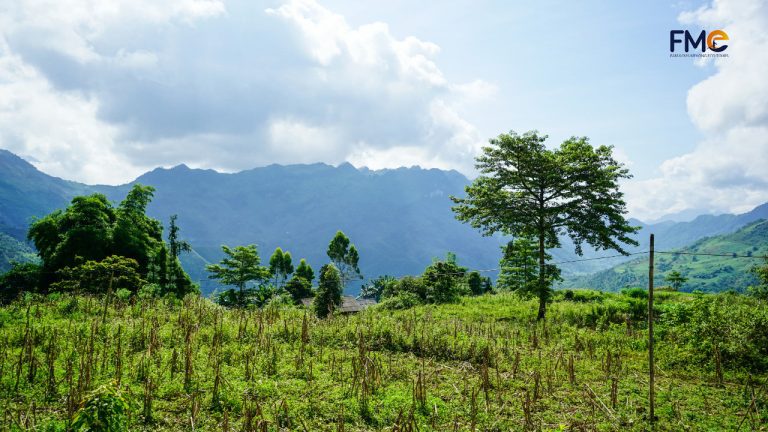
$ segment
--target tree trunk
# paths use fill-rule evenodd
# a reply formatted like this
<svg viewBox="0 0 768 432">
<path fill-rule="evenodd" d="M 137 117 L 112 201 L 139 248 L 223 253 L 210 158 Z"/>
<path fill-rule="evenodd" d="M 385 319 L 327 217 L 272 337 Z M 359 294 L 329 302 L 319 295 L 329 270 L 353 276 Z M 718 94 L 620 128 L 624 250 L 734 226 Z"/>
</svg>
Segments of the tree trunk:
<svg viewBox="0 0 768 432">
<path fill-rule="evenodd" d="M 537 320 L 541 320 L 545 319 L 546 307 L 546 289 L 547 291 L 545 273 L 545 242 L 544 235 L 540 233 L 539 238 L 539 307 Z"/>
</svg>

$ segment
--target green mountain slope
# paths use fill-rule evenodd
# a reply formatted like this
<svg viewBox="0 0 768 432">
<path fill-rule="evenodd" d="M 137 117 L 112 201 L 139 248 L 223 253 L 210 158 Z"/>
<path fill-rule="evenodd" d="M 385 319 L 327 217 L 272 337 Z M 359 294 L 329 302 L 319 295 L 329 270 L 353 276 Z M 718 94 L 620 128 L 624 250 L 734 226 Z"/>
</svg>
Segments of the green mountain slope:
<svg viewBox="0 0 768 432">
<path fill-rule="evenodd" d="M 152 185 L 158 189 L 147 213 L 166 224 L 171 214 L 178 214 L 182 237 L 191 242 L 195 252 L 182 257 L 182 263 L 195 281 L 200 282 L 206 294 L 216 287 L 204 271 L 205 263 L 221 259 L 220 246 L 256 243 L 264 260 L 278 246 L 290 251 L 295 258 L 305 257 L 315 269 L 327 262 L 326 246 L 338 228 L 348 234 L 361 252 L 361 271 L 367 278 L 389 273 L 396 276 L 420 273 L 434 257 L 442 256 L 448 251 L 455 252 L 461 264 L 476 269 L 497 268 L 504 239 L 500 237 L 482 237 L 476 230 L 455 220 L 449 195 L 462 195 L 469 180 L 458 172 L 414 167 L 375 171 L 346 164 L 337 167 L 321 164 L 262 167 L 231 174 L 179 166 L 170 169 L 158 168 L 143 175 L 130 184 L 118 186 L 89 186 L 46 175 L 19 157 L 0 149 L 0 231 L 23 242 L 30 219 L 66 206 L 74 195 L 102 192 L 115 202 L 122 200 L 133 183 Z M 631 221 L 642 229 L 638 235 L 641 245 L 636 250 L 646 250 L 647 234 L 655 231 L 658 248 L 676 248 L 688 245 L 702 237 L 731 232 L 758 218 L 768 218 L 767 204 L 741 215 L 701 216 L 690 222 L 647 225 L 639 221 Z M 564 277 L 571 278 L 606 269 L 629 258 L 620 258 L 569 263 L 562 266 Z M 551 251 L 554 261 L 577 260 L 570 242 L 565 241 L 563 248 Z M 613 255 L 612 251 L 597 252 L 585 247 L 585 258 Z"/>
<path fill-rule="evenodd" d="M 12 262 L 29 262 L 37 259 L 37 256 L 34 250 L 28 245 L 6 234 L 0 232 L 0 273 L 8 270 Z"/>
<path fill-rule="evenodd" d="M 751 285 L 756 283 L 755 277 L 750 273 L 750 269 L 764 261 L 754 258 L 724 257 L 700 255 L 682 255 L 657 253 L 655 260 L 655 273 L 654 282 L 655 286 L 665 285 L 664 278 L 670 271 L 677 271 L 690 280 L 682 286 L 683 291 L 699 290 L 706 292 L 718 292 L 728 290 L 743 292 Z M 750 224 L 734 233 L 701 239 L 690 246 L 680 249 L 680 252 L 699 254 L 732 254 L 758 257 L 768 255 L 768 221 L 762 220 Z M 586 287 L 609 291 L 617 291 L 625 287 L 648 286 L 648 256 L 640 258 L 591 275 L 574 279 L 563 284 L 564 287 Z"/>
</svg>

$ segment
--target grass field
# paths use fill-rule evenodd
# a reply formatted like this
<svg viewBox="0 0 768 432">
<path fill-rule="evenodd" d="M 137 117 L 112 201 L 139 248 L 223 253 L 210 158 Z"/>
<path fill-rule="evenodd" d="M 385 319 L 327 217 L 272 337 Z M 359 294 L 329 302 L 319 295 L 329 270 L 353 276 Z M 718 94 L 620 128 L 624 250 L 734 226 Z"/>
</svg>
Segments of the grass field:
<svg viewBox="0 0 768 432">
<path fill-rule="evenodd" d="M 300 309 L 268 307 L 263 310 L 226 310 L 202 298 L 189 297 L 185 302 L 154 301 L 120 302 L 106 308 L 100 299 L 63 295 L 26 299 L 0 309 L 0 430 L 66 430 L 83 401 L 112 389 L 130 404 L 126 425 L 131 430 L 305 431 L 419 430 L 496 431 L 519 430 L 648 430 L 648 374 L 645 300 L 640 292 L 617 294 L 577 291 L 555 295 L 546 323 L 535 322 L 536 302 L 503 294 L 461 299 L 461 303 L 397 311 L 377 310 L 319 321 Z M 699 295 L 659 292 L 657 331 L 657 430 L 765 430 L 768 426 L 766 379 L 768 316 L 765 305 L 739 295 Z"/>
</svg>

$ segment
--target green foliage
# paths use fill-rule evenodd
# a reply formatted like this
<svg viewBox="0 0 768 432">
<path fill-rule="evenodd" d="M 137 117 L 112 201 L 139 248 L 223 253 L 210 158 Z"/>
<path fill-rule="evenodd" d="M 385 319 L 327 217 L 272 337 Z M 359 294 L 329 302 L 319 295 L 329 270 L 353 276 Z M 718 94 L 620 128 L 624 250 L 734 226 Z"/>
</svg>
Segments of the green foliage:
<svg viewBox="0 0 768 432">
<path fill-rule="evenodd" d="M 10 269 L 5 273 L 0 276 L 0 304 L 8 302 L 18 297 L 21 292 L 37 292 L 40 284 L 41 276 L 41 265 L 33 263 L 12 263 Z"/>
<path fill-rule="evenodd" d="M 256 245 L 238 246 L 231 248 L 223 244 L 222 249 L 225 255 L 219 264 L 208 265 L 206 268 L 210 273 L 209 278 L 219 280 L 222 284 L 235 286 L 238 290 L 238 293 L 230 293 L 226 295 L 226 304 L 231 305 L 239 305 L 244 306 L 247 302 L 246 289 L 253 283 L 263 284 L 269 278 L 270 274 L 268 269 L 260 265 L 260 259 Z"/>
<path fill-rule="evenodd" d="M 664 280 L 669 283 L 672 289 L 678 292 L 688 280 L 688 278 L 682 276 L 680 272 L 675 270 L 670 272 L 665 276 Z"/>
<path fill-rule="evenodd" d="M 457 265 L 455 254 L 448 253 L 444 260 L 436 260 L 429 266 L 425 270 L 421 278 L 424 288 L 424 296 L 422 300 L 427 303 L 445 303 L 457 300 L 460 295 L 464 295 L 469 293 L 467 287 L 463 284 L 467 268 Z"/>
<path fill-rule="evenodd" d="M 89 394 L 75 415 L 72 424 L 72 430 L 76 431 L 91 432 L 120 432 L 128 430 L 128 416 L 131 409 L 131 405 L 126 397 L 117 389 L 112 385 L 103 385 Z"/>
<path fill-rule="evenodd" d="M 135 184 L 117 208 L 113 207 L 103 194 L 74 197 L 66 210 L 58 210 L 33 222 L 28 231 L 28 238 L 34 243 L 43 262 L 41 284 L 43 289 L 53 286 L 60 288 L 71 287 L 74 279 L 70 273 L 85 262 L 101 262 L 109 257 L 120 256 L 134 260 L 138 266 L 136 270 L 141 278 L 160 285 L 164 293 L 170 292 L 180 297 L 196 290 L 189 277 L 183 270 L 177 258 L 178 254 L 189 249 L 188 243 L 178 240 L 178 227 L 175 223 L 175 216 L 171 220 L 171 252 L 170 256 L 162 237 L 162 226 L 159 221 L 146 216 L 146 209 L 154 194 L 154 188 Z M 101 292 L 106 291 L 105 287 L 98 288 L 85 284 Z M 67 282 L 61 284 L 63 277 L 68 277 Z"/>
<path fill-rule="evenodd" d="M 656 255 L 657 269 L 654 282 L 655 286 L 665 285 L 665 272 L 678 271 L 688 279 L 680 289 L 689 293 L 696 290 L 711 293 L 721 292 L 731 289 L 744 293 L 748 293 L 748 287 L 759 285 L 757 274 L 751 270 L 758 260 L 754 258 L 734 258 L 730 256 L 696 256 L 695 253 L 710 254 L 736 253 L 738 255 L 747 255 L 750 250 L 756 256 L 768 255 L 768 221 L 762 220 L 747 225 L 735 232 L 706 238 L 680 250 L 687 254 L 679 255 Z M 648 257 L 643 257 L 588 276 L 580 277 L 567 282 L 568 287 L 588 287 L 608 291 L 617 291 L 628 286 L 648 286 Z"/>
<path fill-rule="evenodd" d="M 293 306 L 285 294 L 272 297 L 262 309 L 224 309 L 202 297 L 188 296 L 182 303 L 168 298 L 110 302 L 103 322 L 104 305 L 92 298 L 59 293 L 47 296 L 28 296 L 0 309 L 0 359 L 6 359 L 0 375 L 0 416 L 9 430 L 66 430 L 74 419 L 96 431 L 92 418 L 105 424 L 123 411 L 124 420 L 111 423 L 127 430 L 167 432 L 193 428 L 198 431 L 325 430 L 371 431 L 407 427 L 424 431 L 463 430 L 548 430 L 647 431 L 647 360 L 646 301 L 624 295 L 578 290 L 572 296 L 590 301 L 564 301 L 566 291 L 557 291 L 550 302 L 546 324 L 536 320 L 538 302 L 509 293 L 463 297 L 455 303 L 422 305 L 411 292 L 385 299 L 379 306 L 340 319 L 324 320 Z M 694 295 L 677 292 L 658 292 L 656 313 L 657 403 L 657 430 L 738 430 L 759 430 L 768 420 L 760 388 L 768 376 L 765 362 L 768 332 L 765 304 L 743 295 Z M 93 398 L 89 392 L 106 385 L 107 391 Z M 112 400 L 111 391 L 118 392 L 123 402 Z"/>
<path fill-rule="evenodd" d="M 342 288 L 346 287 L 347 283 L 351 280 L 358 278 L 362 278 L 358 264 L 359 262 L 359 254 L 354 244 L 351 244 L 349 239 L 342 231 L 338 231 L 329 244 L 327 254 L 331 261 L 338 270 L 341 280 Z"/>
<path fill-rule="evenodd" d="M 576 253 L 582 255 L 582 245 L 586 243 L 598 249 L 612 249 L 625 253 L 622 244 L 638 244 L 629 236 L 637 230 L 625 221 L 626 206 L 618 186 L 619 180 L 630 177 L 628 171 L 612 157 L 612 147 L 602 146 L 593 148 L 586 137 L 579 138 L 573 137 L 563 142 L 559 148 L 550 150 L 543 144 L 547 137 L 531 132 L 521 135 L 511 132 L 492 139 L 477 160 L 477 167 L 481 174 L 466 190 L 466 198 L 452 197 L 457 219 L 469 223 L 487 235 L 500 232 L 518 237 L 530 237 L 538 239 L 539 277 L 537 292 L 539 299 L 539 319 L 545 318 L 546 302 L 551 292 L 551 272 L 546 266 L 546 249 L 560 247 L 560 235 L 567 235 L 573 241 Z"/>
<path fill-rule="evenodd" d="M 377 301 L 380 301 L 384 293 L 395 291 L 393 286 L 398 283 L 397 279 L 391 276 L 386 275 L 375 278 L 361 287 L 361 297 L 373 299 Z"/>
<path fill-rule="evenodd" d="M 313 305 L 316 316 L 320 318 L 325 318 L 332 314 L 335 309 L 341 305 L 341 300 L 343 287 L 341 281 L 340 273 L 333 264 L 327 264 L 320 268 L 319 285 Z"/>
<path fill-rule="evenodd" d="M 312 289 L 311 283 L 306 279 L 294 273 L 294 276 L 286 283 L 284 288 L 287 293 L 291 296 L 295 303 L 299 303 L 301 299 L 306 298 L 313 297 L 315 293 Z"/>
<path fill-rule="evenodd" d="M 295 271 L 295 276 L 300 277 L 311 283 L 314 279 L 314 272 L 310 265 L 306 261 L 303 257 L 300 262 Z"/>
<path fill-rule="evenodd" d="M 762 266 L 754 266 L 751 270 L 755 275 L 758 279 L 758 283 L 754 285 L 749 288 L 749 293 L 756 298 L 764 300 L 768 300 L 768 258 L 766 258 L 766 263 Z"/>
<path fill-rule="evenodd" d="M 79 265 L 59 269 L 59 281 L 54 283 L 50 287 L 52 291 L 63 291 L 67 292 L 105 294 L 110 290 L 125 289 L 135 293 L 146 283 L 141 277 L 138 271 L 139 265 L 134 259 L 118 256 L 110 256 L 100 261 L 89 260 Z"/>
<path fill-rule="evenodd" d="M 621 291 L 622 294 L 628 297 L 639 299 L 648 299 L 648 291 L 645 289 L 636 287 L 634 288 L 626 288 Z"/>
<path fill-rule="evenodd" d="M 269 270 L 271 274 L 275 279 L 276 286 L 281 287 L 285 284 L 285 282 L 289 275 L 293 273 L 294 269 L 290 252 L 283 252 L 279 246 L 271 256 L 269 262 Z"/>
<path fill-rule="evenodd" d="M 514 291 L 524 296 L 532 295 L 536 293 L 538 289 L 538 259 L 537 250 L 533 240 L 527 237 L 521 237 L 507 243 L 502 249 L 503 253 L 500 263 L 500 270 L 497 287 L 501 291 Z"/>
</svg>

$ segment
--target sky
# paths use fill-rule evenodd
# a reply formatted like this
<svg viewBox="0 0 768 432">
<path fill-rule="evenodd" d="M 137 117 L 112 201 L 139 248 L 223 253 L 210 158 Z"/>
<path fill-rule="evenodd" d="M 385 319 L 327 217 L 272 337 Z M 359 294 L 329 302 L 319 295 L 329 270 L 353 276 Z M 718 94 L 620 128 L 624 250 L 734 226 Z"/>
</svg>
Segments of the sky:
<svg viewBox="0 0 768 432">
<path fill-rule="evenodd" d="M 768 199 L 768 0 L 531 2 L 447 0 L 441 2 L 321 0 L 258 1 L 254 0 L 5 0 L 0 6 L 0 146 L 22 156 L 47 174 L 87 183 L 122 184 L 153 168 L 181 164 L 230 172 L 276 163 L 350 163 L 375 169 L 417 165 L 457 170 L 473 178 L 473 160 L 487 140 L 504 132 L 536 130 L 548 135 L 552 148 L 571 136 L 587 136 L 594 145 L 613 145 L 616 157 L 627 165 L 635 178 L 622 183 L 630 215 L 647 221 L 678 212 L 699 213 L 745 212 Z M 728 59 L 669 58 L 669 30 L 725 30 L 729 36 Z"/>
</svg>

